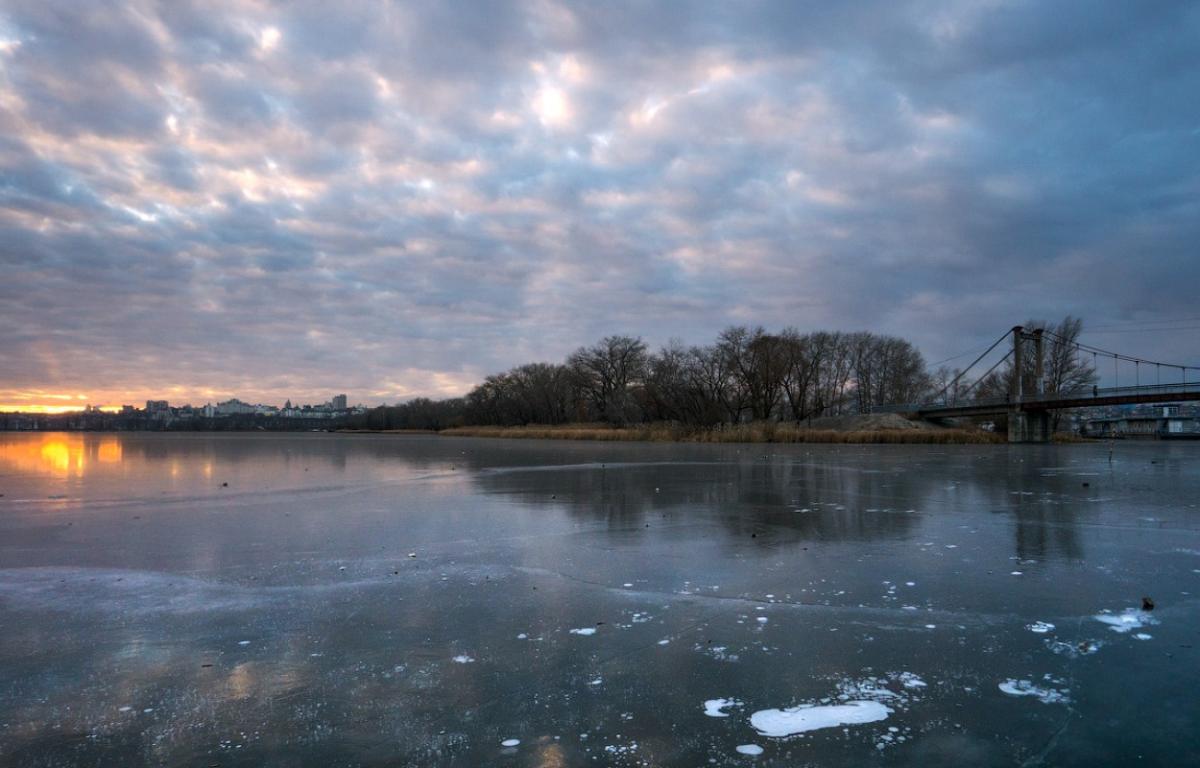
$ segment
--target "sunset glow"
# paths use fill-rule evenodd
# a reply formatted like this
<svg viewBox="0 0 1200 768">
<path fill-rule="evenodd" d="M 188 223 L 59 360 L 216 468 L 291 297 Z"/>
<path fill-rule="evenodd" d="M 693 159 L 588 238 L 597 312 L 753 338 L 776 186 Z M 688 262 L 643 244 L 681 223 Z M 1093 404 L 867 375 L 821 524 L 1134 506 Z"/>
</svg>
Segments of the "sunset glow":
<svg viewBox="0 0 1200 768">
<path fill-rule="evenodd" d="M 70 2 L 0 4 L 0 168 L 0 266 L 0 408 L 54 414 L 92 401 L 110 408 L 157 399 L 196 406 L 236 397 L 252 403 L 320 402 L 339 391 L 366 405 L 462 395 L 488 375 L 531 360 L 556 360 L 608 333 L 642 336 L 653 349 L 673 338 L 699 345 L 731 324 L 891 333 L 911 340 L 931 362 L 989 342 L 996 331 L 1027 319 L 1081 315 L 1093 328 L 1193 316 L 1200 218 L 1193 212 L 1199 72 L 1184 53 L 1196 49 L 1196 5 L 1167 3 L 1148 13 L 1118 2 L 1080 12 L 1087 24 L 1064 24 L 1078 12 L 1043 3 L 969 3 L 737 4 L 482 3 L 472 4 L 284 3 L 236 0 L 209 3 L 108 3 L 85 14 Z M 1177 340 L 1147 328 L 1133 340 L 1147 359 L 1170 359 Z"/>
</svg>

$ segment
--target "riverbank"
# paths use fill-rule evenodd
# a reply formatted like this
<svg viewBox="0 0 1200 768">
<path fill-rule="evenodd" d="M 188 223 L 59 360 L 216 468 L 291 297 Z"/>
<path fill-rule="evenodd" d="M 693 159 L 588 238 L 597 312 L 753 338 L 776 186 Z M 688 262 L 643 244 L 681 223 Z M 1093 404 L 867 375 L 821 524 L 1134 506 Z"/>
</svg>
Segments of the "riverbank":
<svg viewBox="0 0 1200 768">
<path fill-rule="evenodd" d="M 995 444 L 1007 442 L 1003 435 L 976 429 L 939 427 L 935 425 L 893 426 L 871 426 L 856 429 L 852 423 L 843 428 L 811 427 L 790 423 L 758 422 L 754 423 L 703 428 L 664 423 L 618 427 L 590 424 L 558 425 L 554 426 L 536 425 L 505 427 L 462 427 L 443 430 L 438 434 L 449 436 L 508 438 L 651 442 L 745 443 L 946 444 Z"/>
</svg>

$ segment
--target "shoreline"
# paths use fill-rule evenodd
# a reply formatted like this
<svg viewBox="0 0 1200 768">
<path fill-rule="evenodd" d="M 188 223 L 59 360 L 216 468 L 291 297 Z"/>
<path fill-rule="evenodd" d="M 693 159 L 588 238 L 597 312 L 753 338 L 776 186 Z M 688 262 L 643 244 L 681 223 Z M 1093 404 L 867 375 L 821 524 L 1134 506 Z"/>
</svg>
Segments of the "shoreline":
<svg viewBox="0 0 1200 768">
<path fill-rule="evenodd" d="M 755 423 L 714 428 L 691 428 L 667 424 L 654 424 L 625 427 L 615 427 L 604 425 L 586 425 L 486 427 L 460 427 L 444 429 L 435 434 L 445 436 L 515 439 L 545 439 L 635 442 L 724 443 L 763 444 L 767 443 L 852 444 L 956 444 L 971 445 L 1008 444 L 1004 435 L 978 430 L 930 427 L 837 430 L 808 428 L 786 423 Z"/>
</svg>

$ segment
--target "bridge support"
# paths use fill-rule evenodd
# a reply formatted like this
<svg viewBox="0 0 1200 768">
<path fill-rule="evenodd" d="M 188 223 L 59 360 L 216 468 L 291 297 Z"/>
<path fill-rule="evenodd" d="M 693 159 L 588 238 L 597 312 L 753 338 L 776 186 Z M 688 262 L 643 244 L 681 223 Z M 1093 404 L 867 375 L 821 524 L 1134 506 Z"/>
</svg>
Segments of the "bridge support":
<svg viewBox="0 0 1200 768">
<path fill-rule="evenodd" d="M 1051 422 L 1048 411 L 1042 410 L 1029 410 L 1011 409 L 1008 415 L 1008 443 L 1046 443 L 1051 441 Z"/>
</svg>

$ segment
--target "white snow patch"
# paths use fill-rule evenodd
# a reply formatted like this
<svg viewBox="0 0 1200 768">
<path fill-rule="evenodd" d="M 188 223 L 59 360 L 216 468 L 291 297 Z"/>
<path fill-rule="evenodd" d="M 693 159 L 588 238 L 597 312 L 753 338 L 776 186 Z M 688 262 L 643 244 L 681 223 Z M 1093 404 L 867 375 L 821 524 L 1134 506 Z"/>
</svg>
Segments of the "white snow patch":
<svg viewBox="0 0 1200 768">
<path fill-rule="evenodd" d="M 663 639 L 658 641 L 657 645 L 663 646 L 667 645 L 670 643 L 670 639 L 666 638 Z"/>
<path fill-rule="evenodd" d="M 738 753 L 742 754 L 755 756 L 763 754 L 763 749 L 761 746 L 754 744 L 745 744 L 743 745 L 739 745 L 735 748 Z"/>
<path fill-rule="evenodd" d="M 1152 639 L 1152 635 L 1144 633 L 1137 633 L 1132 636 L 1138 640 L 1147 640 Z"/>
<path fill-rule="evenodd" d="M 731 699 L 717 698 L 719 699 L 705 700 L 704 705 L 705 715 L 712 717 L 728 717 L 728 713 L 721 711 L 727 708 L 741 706 L 742 702 L 736 699 Z"/>
<path fill-rule="evenodd" d="M 1154 625 L 1160 622 L 1147 612 L 1131 608 L 1120 614 L 1113 614 L 1109 612 L 1103 612 L 1094 616 L 1094 619 L 1108 625 L 1110 630 L 1123 634 L 1135 629 L 1139 629 L 1149 625 Z"/>
<path fill-rule="evenodd" d="M 1025 627 L 1031 632 L 1039 634 L 1045 634 L 1054 630 L 1055 624 L 1042 621 L 1037 621 Z"/>
<path fill-rule="evenodd" d="M 468 655 L 463 654 L 452 657 L 452 661 L 457 663 L 464 664 L 472 663 L 476 660 Z"/>
<path fill-rule="evenodd" d="M 501 742 L 501 746 L 506 747 L 516 747 L 521 743 L 519 739 L 513 738 L 509 738 L 511 739 L 506 739 Z"/>
<path fill-rule="evenodd" d="M 927 683 L 914 673 L 905 672 L 898 675 L 898 680 L 902 683 L 905 688 L 911 689 L 915 689 L 927 687 Z"/>
<path fill-rule="evenodd" d="M 573 629 L 569 630 L 569 633 L 584 636 L 590 636 L 596 634 L 596 629 L 593 627 L 583 628 Z"/>
<path fill-rule="evenodd" d="M 1010 678 L 999 684 L 999 689 L 1007 695 L 1022 697 L 1031 696 L 1036 698 L 1044 704 L 1061 703 L 1069 703 L 1068 692 L 1047 688 L 1038 687 L 1030 680 L 1018 680 Z"/>
<path fill-rule="evenodd" d="M 528 635 L 525 633 L 521 633 L 517 635 L 517 639 L 522 640 L 528 639 Z"/>
<path fill-rule="evenodd" d="M 818 705 L 808 704 L 786 709 L 771 709 L 758 711 L 751 715 L 750 724 L 762 735 L 773 737 L 785 737 L 814 730 L 849 725 L 855 725 L 881 721 L 885 719 L 893 712 L 891 708 L 877 701 L 850 701 L 843 704 L 829 705 Z"/>
<path fill-rule="evenodd" d="M 240 646 L 246 646 L 250 645 L 251 641 L 249 640 L 243 640 L 238 642 L 239 647 Z"/>
</svg>

